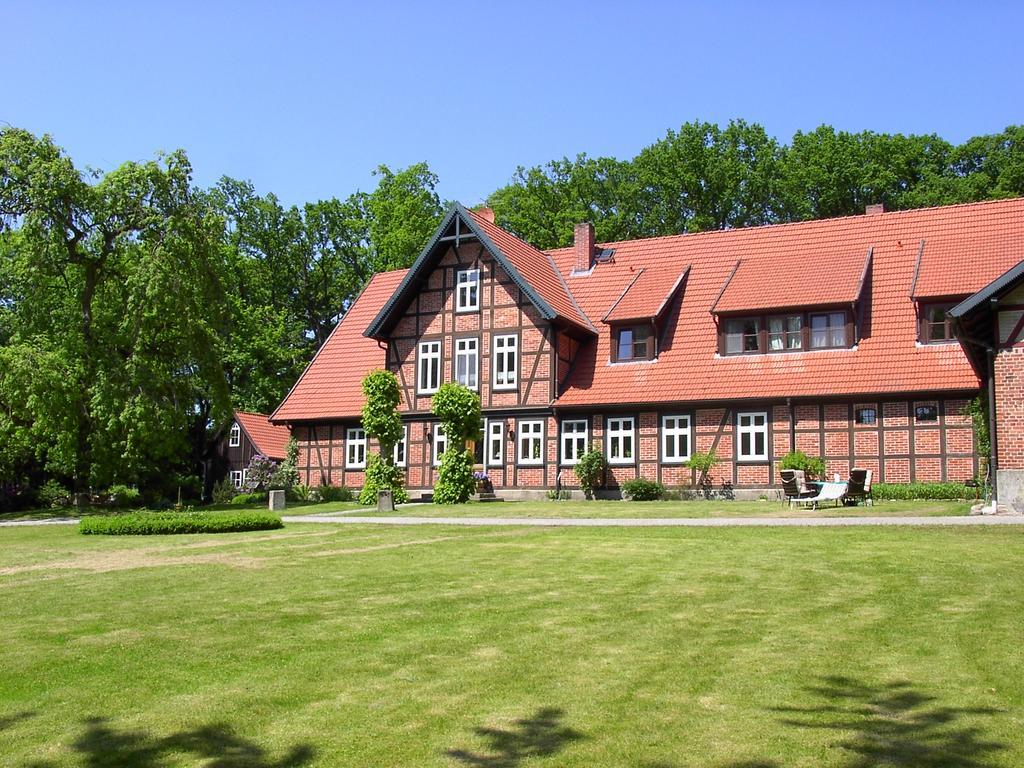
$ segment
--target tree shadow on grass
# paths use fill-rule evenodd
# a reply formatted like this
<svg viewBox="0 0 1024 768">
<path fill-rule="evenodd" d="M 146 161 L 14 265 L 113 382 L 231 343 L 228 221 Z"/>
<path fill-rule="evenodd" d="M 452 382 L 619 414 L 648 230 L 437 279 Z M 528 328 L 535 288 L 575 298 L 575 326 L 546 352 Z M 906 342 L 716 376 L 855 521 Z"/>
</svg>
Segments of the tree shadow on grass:
<svg viewBox="0 0 1024 768">
<path fill-rule="evenodd" d="M 881 765 L 909 768 L 987 768 L 993 755 L 1007 748 L 1005 744 L 987 738 L 977 721 L 981 716 L 997 714 L 1002 710 L 985 707 L 958 708 L 942 705 L 935 696 L 924 693 L 905 681 L 873 685 L 842 676 L 830 676 L 822 679 L 820 684 L 807 688 L 808 692 L 822 700 L 819 705 L 804 707 L 779 707 L 774 710 L 786 715 L 781 722 L 795 727 L 833 731 L 845 736 L 837 744 L 850 754 L 844 768 L 870 768 Z M 973 722 L 962 722 L 965 717 L 972 718 Z"/>
<path fill-rule="evenodd" d="M 474 729 L 474 733 L 488 741 L 488 754 L 475 753 L 459 749 L 447 750 L 447 756 L 464 764 L 478 768 L 514 768 L 527 758 L 549 756 L 557 753 L 573 742 L 585 738 L 584 734 L 560 724 L 564 713 L 561 709 L 547 707 L 538 709 L 532 717 L 516 720 L 511 730 L 483 727 Z"/>
<path fill-rule="evenodd" d="M 13 714 L 0 716 L 0 732 L 8 729 L 20 722 L 31 718 L 37 714 L 33 711 L 24 710 Z"/>
<path fill-rule="evenodd" d="M 198 759 L 207 759 L 206 768 L 300 768 L 311 761 L 316 751 L 309 745 L 299 745 L 291 748 L 281 760 L 272 760 L 263 748 L 235 733 L 228 724 L 214 724 L 160 738 L 155 737 L 143 731 L 118 730 L 110 726 L 106 718 L 91 718 L 84 721 L 84 731 L 71 746 L 81 757 L 84 768 L 168 768 L 175 763 L 168 760 L 172 756 L 184 753 Z M 30 768 L 50 768 L 58 763 L 45 761 L 30 764 Z"/>
<path fill-rule="evenodd" d="M 894 768 L 990 768 L 994 754 L 1006 749 L 1006 745 L 986 737 L 978 721 L 981 717 L 1001 713 L 998 709 L 984 707 L 956 708 L 942 705 L 936 697 L 922 692 L 906 681 L 872 685 L 843 676 L 829 676 L 805 690 L 819 702 L 806 706 L 781 706 L 772 710 L 785 716 L 780 721 L 787 726 L 834 732 L 840 739 L 831 745 L 841 748 L 829 764 L 849 768 L 875 768 L 882 765 Z M 713 768 L 783 768 L 783 763 L 769 757 L 715 764 Z M 646 763 L 645 768 L 680 768 L 671 762 Z"/>
</svg>

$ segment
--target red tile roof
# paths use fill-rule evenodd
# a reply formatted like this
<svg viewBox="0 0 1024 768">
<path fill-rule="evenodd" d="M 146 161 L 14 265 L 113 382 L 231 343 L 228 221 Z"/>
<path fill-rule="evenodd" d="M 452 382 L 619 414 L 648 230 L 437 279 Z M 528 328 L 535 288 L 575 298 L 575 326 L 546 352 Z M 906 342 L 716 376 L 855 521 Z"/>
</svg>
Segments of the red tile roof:
<svg viewBox="0 0 1024 768">
<path fill-rule="evenodd" d="M 263 414 L 241 411 L 235 411 L 235 418 L 254 445 L 257 451 L 270 458 L 281 460 L 285 459 L 287 454 L 287 447 L 290 437 L 290 432 L 288 428 L 271 424 L 267 415 Z"/>
<path fill-rule="evenodd" d="M 316 355 L 286 398 L 270 418 L 276 423 L 337 418 L 354 418 L 360 415 L 364 402 L 360 382 L 370 370 L 384 367 L 386 362 L 385 353 L 374 339 L 363 336 L 363 331 L 399 285 L 407 270 L 396 270 L 375 275 L 357 298 Z"/>
<path fill-rule="evenodd" d="M 859 298 L 869 255 L 867 249 L 857 250 L 843 242 L 839 232 L 836 240 L 823 238 L 819 241 L 801 242 L 779 227 L 773 231 L 764 228 L 764 232 L 774 234 L 775 238 L 765 237 L 758 243 L 745 243 L 737 247 L 738 266 L 714 307 L 716 313 L 727 313 L 772 310 L 820 305 L 850 304 Z M 758 258 L 766 253 L 774 254 L 775 258 Z"/>
<path fill-rule="evenodd" d="M 638 269 L 635 277 L 602 320 L 606 323 L 613 323 L 631 320 L 647 320 L 660 317 L 669 306 L 689 270 L 688 264 L 681 269 L 678 264 L 671 262 L 663 267 L 654 266 Z"/>
<path fill-rule="evenodd" d="M 516 237 L 493 223 L 478 212 L 470 210 L 474 221 L 511 262 L 513 266 L 529 283 L 557 314 L 560 318 L 586 330 L 595 331 L 593 325 L 581 311 L 569 292 L 563 277 L 556 268 L 550 256 Z"/>
<path fill-rule="evenodd" d="M 915 307 L 910 292 L 921 240 L 935 244 L 935 259 L 921 265 L 920 290 L 969 294 L 1020 261 L 1024 245 L 1024 198 L 755 228 L 710 232 L 605 244 L 616 251 L 614 263 L 598 264 L 590 276 L 568 277 L 569 287 L 583 311 L 592 318 L 603 318 L 640 269 L 691 264 L 681 301 L 670 312 L 667 335 L 655 362 L 609 364 L 611 333 L 603 332 L 595 344 L 584 345 L 558 405 L 578 407 L 617 403 L 706 401 L 962 390 L 975 389 L 979 384 L 959 344 L 918 345 Z M 806 264 L 820 254 L 809 287 L 836 271 L 835 264 L 858 278 L 869 248 L 874 250 L 865 293 L 864 334 L 856 349 L 718 357 L 715 319 L 710 311 L 738 259 L 763 275 L 790 273 L 790 260 Z M 570 248 L 551 252 L 557 266 L 566 275 L 573 269 L 574 251 Z M 801 303 L 820 300 L 801 284 L 797 294 Z M 819 299 L 842 295 L 830 287 Z M 776 301 L 793 303 L 777 293 Z"/>
<path fill-rule="evenodd" d="M 541 253 L 474 213 L 474 221 L 561 317 L 580 325 L 599 328 L 598 336 L 582 345 L 567 386 L 555 405 L 570 407 L 667 402 L 925 393 L 976 389 L 979 382 L 959 344 L 919 345 L 912 285 L 917 271 L 916 296 L 954 296 L 971 294 L 1024 258 L 1024 198 L 755 228 L 720 231 L 602 244 L 614 250 L 614 262 L 600 263 L 588 275 L 571 275 L 575 258 L 573 248 Z M 370 369 L 385 365 L 384 352 L 362 333 L 398 286 L 406 271 L 376 274 L 272 418 L 276 422 L 358 417 L 362 406 L 361 379 Z M 718 357 L 714 307 L 756 311 L 850 301 L 857 295 L 869 249 L 872 255 L 863 290 L 863 335 L 855 349 Z M 668 306 L 665 335 L 657 361 L 609 364 L 611 333 L 601 320 L 639 319 L 660 306 L 688 266 L 680 291 Z M 918 267 L 921 239 L 926 245 Z"/>
<path fill-rule="evenodd" d="M 1024 258 L 1024 218 L 1021 199 L 979 204 L 932 209 L 932 231 L 923 236 L 924 242 L 913 295 L 919 298 L 932 297 L 965 296 L 976 292 L 997 276 Z M 977 211 L 977 215 L 962 216 L 964 208 L 970 211 Z"/>
</svg>

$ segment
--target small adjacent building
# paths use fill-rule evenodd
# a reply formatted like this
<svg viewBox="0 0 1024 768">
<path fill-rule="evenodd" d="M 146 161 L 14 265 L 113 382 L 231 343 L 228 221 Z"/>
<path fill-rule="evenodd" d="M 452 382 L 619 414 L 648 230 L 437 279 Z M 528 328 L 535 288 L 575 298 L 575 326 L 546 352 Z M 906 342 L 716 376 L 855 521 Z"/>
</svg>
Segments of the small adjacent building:
<svg viewBox="0 0 1024 768">
<path fill-rule="evenodd" d="M 272 424 L 266 414 L 236 411 L 234 415 L 234 420 L 225 438 L 222 442 L 220 450 L 227 466 L 228 478 L 235 488 L 241 489 L 245 480 L 248 467 L 254 455 L 261 454 L 276 461 L 283 461 L 287 455 L 287 448 L 290 438 L 290 430 L 285 426 Z"/>
<path fill-rule="evenodd" d="M 411 268 L 375 275 L 269 421 L 292 431 L 299 443 L 299 471 L 305 483 L 361 486 L 370 444 L 360 424 L 361 380 L 373 368 L 388 368 L 399 377 L 405 435 L 394 456 L 412 490 L 430 491 L 448 441 L 430 411 L 432 395 L 443 381 L 458 381 L 480 392 L 484 417 L 477 456 L 498 492 L 540 491 L 575 482 L 571 469 L 588 446 L 598 446 L 609 460 L 606 487 L 614 492 L 627 479 L 645 477 L 672 486 L 692 484 L 696 478 L 686 462 L 695 451 L 716 451 L 715 483 L 755 492 L 778 484 L 778 461 L 794 448 L 826 459 L 829 474 L 847 475 L 853 466 L 871 469 L 877 482 L 968 481 L 980 470 L 971 418 L 964 410 L 989 378 L 983 355 L 965 333 L 994 345 L 992 328 L 1010 324 L 1024 298 L 999 289 L 1000 314 L 986 317 L 992 302 L 971 299 L 1024 258 L 1024 198 L 899 212 L 872 209 L 863 216 L 598 244 L 589 223 L 576 226 L 573 247 L 541 252 L 495 224 L 492 212 L 453 205 Z M 997 430 L 997 442 L 1006 448 L 1019 439 L 1020 424 L 1008 421 Z M 1009 377 L 1000 392 L 997 366 L 995 404 L 1019 391 L 1019 379 Z"/>
</svg>

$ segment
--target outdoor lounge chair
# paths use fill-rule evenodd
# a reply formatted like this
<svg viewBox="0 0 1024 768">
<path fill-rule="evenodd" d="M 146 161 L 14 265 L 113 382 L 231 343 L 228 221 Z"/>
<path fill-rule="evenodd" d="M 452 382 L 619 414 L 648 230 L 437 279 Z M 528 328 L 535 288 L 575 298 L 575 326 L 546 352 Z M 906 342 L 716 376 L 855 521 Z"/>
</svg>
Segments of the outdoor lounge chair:
<svg viewBox="0 0 1024 768">
<path fill-rule="evenodd" d="M 810 489 L 806 484 L 804 470 L 798 470 L 786 469 L 780 471 L 784 494 L 787 501 L 791 506 L 794 500 L 816 495 L 815 491 Z"/>
<path fill-rule="evenodd" d="M 847 483 L 843 482 L 823 482 L 818 492 L 815 496 L 796 498 L 792 500 L 799 504 L 808 503 L 812 504 L 812 509 L 817 509 L 820 502 L 835 501 L 837 505 L 845 499 L 847 488 Z"/>
<path fill-rule="evenodd" d="M 846 500 L 851 502 L 864 500 L 865 504 L 873 505 L 871 489 L 872 475 L 872 470 L 861 469 L 853 468 L 850 473 L 850 477 L 847 486 Z"/>
</svg>

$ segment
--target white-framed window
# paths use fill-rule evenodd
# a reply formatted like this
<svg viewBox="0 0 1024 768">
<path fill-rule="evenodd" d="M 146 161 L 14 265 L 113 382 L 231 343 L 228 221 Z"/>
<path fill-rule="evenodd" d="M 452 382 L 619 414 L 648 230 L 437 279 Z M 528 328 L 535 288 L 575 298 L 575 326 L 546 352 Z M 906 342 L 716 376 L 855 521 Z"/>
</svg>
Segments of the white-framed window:
<svg viewBox="0 0 1024 768">
<path fill-rule="evenodd" d="M 504 428 L 505 424 L 504 420 L 489 420 L 487 423 L 485 450 L 485 462 L 488 467 L 501 467 L 504 463 Z"/>
<path fill-rule="evenodd" d="M 634 464 L 635 426 L 634 417 L 617 417 L 607 419 L 607 456 L 609 464 Z"/>
<path fill-rule="evenodd" d="M 230 479 L 233 486 L 237 489 L 241 489 L 243 482 L 243 472 L 239 470 L 234 470 L 230 472 Z"/>
<path fill-rule="evenodd" d="M 448 442 L 442 424 L 438 423 L 433 426 L 433 466 L 440 466 L 442 456 L 447 449 Z"/>
<path fill-rule="evenodd" d="M 543 465 L 543 433 L 544 421 L 519 421 L 518 448 L 518 462 L 522 465 Z"/>
<path fill-rule="evenodd" d="M 358 469 L 366 467 L 366 458 L 367 440 L 365 431 L 361 428 L 349 428 L 346 432 L 346 468 Z"/>
<path fill-rule="evenodd" d="M 585 420 L 567 420 L 561 422 L 561 463 L 567 465 L 575 465 L 587 450 L 588 424 Z"/>
<path fill-rule="evenodd" d="M 231 427 L 229 439 L 229 447 L 236 447 L 240 446 L 241 440 L 241 432 L 239 424 L 236 422 Z"/>
<path fill-rule="evenodd" d="M 406 424 L 403 428 L 403 433 L 401 439 L 394 445 L 393 452 L 393 462 L 396 467 L 405 467 L 407 463 L 407 449 L 408 427 Z"/>
<path fill-rule="evenodd" d="M 242 470 L 242 483 L 243 487 L 247 484 L 249 470 L 250 469 L 246 468 Z"/>
<path fill-rule="evenodd" d="M 418 349 L 418 364 L 417 391 L 421 394 L 428 394 L 436 392 L 439 388 L 441 375 L 441 341 L 426 341 L 420 343 Z"/>
<path fill-rule="evenodd" d="M 742 412 L 737 414 L 737 461 L 755 461 L 768 459 L 768 429 L 767 412 Z"/>
<path fill-rule="evenodd" d="M 457 296 L 456 301 L 456 311 L 473 311 L 479 309 L 480 284 L 480 270 L 476 269 L 458 270 L 456 281 Z"/>
<path fill-rule="evenodd" d="M 455 339 L 455 379 L 458 383 L 475 390 L 478 385 L 479 340 L 475 338 Z"/>
<path fill-rule="evenodd" d="M 518 382 L 518 335 L 501 335 L 493 337 L 492 348 L 493 367 L 492 388 L 497 390 L 502 389 L 516 389 Z"/>
<path fill-rule="evenodd" d="M 691 421 L 689 415 L 664 415 L 662 419 L 662 463 L 683 463 L 689 460 L 690 456 L 691 434 Z"/>
</svg>

